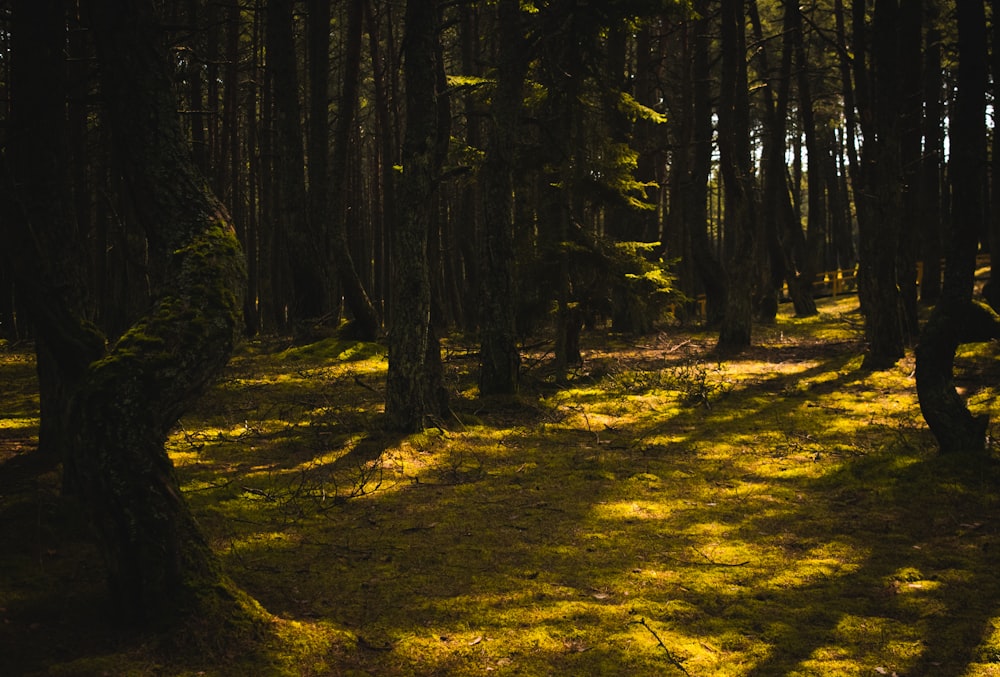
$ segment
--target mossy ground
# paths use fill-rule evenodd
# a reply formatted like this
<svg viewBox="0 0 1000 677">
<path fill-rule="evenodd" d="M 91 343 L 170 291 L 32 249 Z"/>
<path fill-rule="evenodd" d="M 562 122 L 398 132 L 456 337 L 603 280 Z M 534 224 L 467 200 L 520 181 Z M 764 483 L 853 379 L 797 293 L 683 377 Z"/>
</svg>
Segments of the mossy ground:
<svg viewBox="0 0 1000 677">
<path fill-rule="evenodd" d="M 517 402 L 475 399 L 475 352 L 460 343 L 446 345 L 446 369 L 455 415 L 421 435 L 398 437 L 379 433 L 386 356 L 374 347 L 329 339 L 303 347 L 258 342 L 244 347 L 219 383 L 173 435 L 169 445 L 188 499 L 233 579 L 274 614 L 274 639 L 252 655 L 231 657 L 223 666 L 196 655 L 166 652 L 156 638 L 137 637 L 108 624 L 103 612 L 100 568 L 71 508 L 57 498 L 55 474 L 11 474 L 8 464 L 29 450 L 37 422 L 28 361 L 17 351 L 2 352 L 3 396 L 0 418 L 0 540 L 0 674 L 575 675 L 1000 675 L 1000 470 L 995 459 L 941 458 L 918 413 L 911 357 L 887 372 L 861 372 L 860 318 L 851 299 L 823 302 L 821 316 L 802 321 L 783 315 L 775 326 L 757 329 L 754 348 L 739 357 L 712 355 L 713 335 L 679 328 L 636 341 L 593 333 L 586 337 L 584 367 L 563 387 L 548 379 L 545 354 L 527 355 L 523 393 Z M 959 383 L 976 409 L 998 416 L 996 347 L 973 345 L 960 354 Z"/>
</svg>

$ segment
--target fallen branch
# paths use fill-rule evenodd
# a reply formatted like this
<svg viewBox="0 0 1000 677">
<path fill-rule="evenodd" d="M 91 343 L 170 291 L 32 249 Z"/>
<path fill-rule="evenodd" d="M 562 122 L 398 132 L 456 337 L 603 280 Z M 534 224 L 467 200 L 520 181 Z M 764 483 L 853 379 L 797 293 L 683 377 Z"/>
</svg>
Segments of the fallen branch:
<svg viewBox="0 0 1000 677">
<path fill-rule="evenodd" d="M 645 618 L 641 618 L 637 621 L 631 623 L 640 625 L 648 630 L 652 636 L 656 639 L 658 646 L 663 649 L 669 662 L 683 673 L 683 674 L 688 675 L 690 674 L 682 664 L 679 659 L 675 658 L 658 634 L 647 622 Z"/>
</svg>

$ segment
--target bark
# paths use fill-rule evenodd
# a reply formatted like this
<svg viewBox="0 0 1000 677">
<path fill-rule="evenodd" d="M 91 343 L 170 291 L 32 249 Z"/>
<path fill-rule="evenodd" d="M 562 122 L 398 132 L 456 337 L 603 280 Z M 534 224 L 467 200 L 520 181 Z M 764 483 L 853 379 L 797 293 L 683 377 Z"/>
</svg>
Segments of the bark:
<svg viewBox="0 0 1000 677">
<path fill-rule="evenodd" d="M 900 110 L 899 0 L 878 0 L 875 7 L 870 43 L 871 59 L 870 68 L 865 58 L 869 45 L 864 3 L 855 3 L 853 17 L 855 45 L 854 69 L 855 89 L 864 142 L 859 162 L 855 192 L 859 230 L 859 293 L 865 318 L 865 332 L 868 348 L 863 364 L 867 369 L 883 369 L 893 366 L 904 354 L 906 335 L 897 263 L 902 223 L 902 172 Z"/>
<path fill-rule="evenodd" d="M 803 236 L 798 218 L 789 224 L 791 236 L 793 260 L 796 264 L 793 277 L 788 280 L 797 316 L 812 316 L 818 313 L 813 296 L 813 287 L 817 272 L 818 256 L 818 243 L 822 242 L 825 232 L 827 208 L 823 172 L 823 165 L 812 92 L 812 85 L 802 25 L 801 9 L 796 3 L 786 3 L 788 21 L 786 28 L 792 41 L 797 69 L 799 109 L 808 160 L 808 210 L 806 232 Z"/>
<path fill-rule="evenodd" d="M 483 234 L 480 251 L 481 304 L 480 395 L 517 393 L 520 357 L 517 347 L 515 320 L 516 296 L 514 286 L 513 176 L 523 84 L 528 63 L 526 42 L 521 33 L 520 7 L 517 0 L 501 0 L 497 12 L 499 35 L 497 79 L 490 116 L 489 147 L 482 172 L 483 210 Z"/>
<path fill-rule="evenodd" d="M 973 417 L 952 383 L 956 349 L 962 343 L 986 341 L 1000 337 L 1000 318 L 987 306 L 972 301 L 977 247 L 984 222 L 985 120 L 987 73 L 986 26 L 983 0 L 970 0 L 958 3 L 959 67 L 958 84 L 951 135 L 951 177 L 954 200 L 954 221 L 948 245 L 944 278 L 941 297 L 923 331 L 917 350 L 916 381 L 921 410 L 943 453 L 985 453 L 988 417 Z"/>
<path fill-rule="evenodd" d="M 707 320 L 710 325 L 717 325 L 721 322 L 727 303 L 728 289 L 724 270 L 709 241 L 708 188 L 713 159 L 712 97 L 710 63 L 710 47 L 711 37 L 707 15 L 709 8 L 707 0 L 698 0 L 695 5 L 698 18 L 693 22 L 694 40 L 692 61 L 693 97 L 692 110 L 691 168 L 686 187 L 681 185 L 681 199 L 691 232 L 692 251 L 695 264 L 705 289 L 707 305 Z"/>
<path fill-rule="evenodd" d="M 726 228 L 730 236 L 727 252 L 726 272 L 728 292 L 717 348 L 724 351 L 737 350 L 751 345 L 756 238 L 756 220 L 750 159 L 749 100 L 746 63 L 745 22 L 742 0 L 723 0 L 721 4 L 721 19 L 722 69 L 718 116 L 720 168 L 725 188 Z"/>
<path fill-rule="evenodd" d="M 986 452 L 986 433 L 989 422 L 988 414 L 973 416 L 955 387 L 953 372 L 956 351 L 961 344 L 988 341 L 1000 338 L 1000 317 L 989 306 L 969 300 L 955 305 L 942 299 L 923 328 L 916 352 L 916 383 L 921 413 L 938 443 L 941 453 L 964 453 L 981 454 Z"/>
<path fill-rule="evenodd" d="M 338 114 L 333 143 L 333 154 L 329 187 L 331 202 L 330 216 L 332 220 L 330 225 L 332 254 L 345 302 L 353 318 L 353 335 L 358 339 L 371 341 L 377 339 L 382 324 L 356 267 L 348 243 L 345 201 L 351 133 L 356 117 L 355 113 L 358 101 L 362 37 L 363 0 L 349 0 L 347 7 L 347 38 L 345 47 L 343 84 L 338 107 Z"/>
<path fill-rule="evenodd" d="M 388 270 L 391 256 L 391 244 L 388 232 L 395 224 L 397 208 L 395 167 L 397 163 L 399 144 L 398 118 L 394 114 L 393 104 L 397 88 L 395 82 L 396 65 L 392 57 L 396 53 L 391 28 L 391 5 L 385 4 L 383 10 L 390 14 L 389 24 L 384 31 L 384 48 L 380 24 L 381 18 L 375 11 L 374 0 L 367 0 L 364 6 L 372 68 L 375 116 L 375 135 L 378 140 L 377 156 L 378 178 L 375 182 L 378 197 L 376 201 L 373 250 L 381 271 Z M 391 290 L 387 289 L 385 273 L 373 279 L 371 285 L 376 299 L 390 299 L 388 306 L 384 306 L 383 320 L 386 325 L 390 324 L 392 311 Z"/>
<path fill-rule="evenodd" d="M 267 62 L 272 78 L 276 141 L 275 167 L 276 197 L 274 220 L 276 235 L 275 262 L 289 283 L 276 285 L 275 290 L 279 291 L 275 316 L 279 328 L 293 329 L 305 322 L 323 317 L 329 309 L 329 284 L 325 253 L 326 249 L 322 225 L 311 223 L 308 218 L 301 108 L 299 97 L 293 26 L 293 0 L 271 0 L 267 5 Z"/>
<path fill-rule="evenodd" d="M 439 419 L 445 408 L 437 364 L 433 353 L 440 350 L 431 323 L 430 275 L 427 251 L 428 233 L 431 217 L 432 195 L 439 169 L 436 165 L 442 140 L 437 138 L 437 100 L 435 62 L 435 43 L 437 39 L 437 6 L 425 0 L 407 0 L 405 18 L 406 36 L 403 43 L 406 119 L 402 159 L 403 171 L 398 193 L 400 210 L 391 233 L 389 358 L 386 400 L 386 427 L 392 430 L 410 432 L 422 429 L 430 422 Z"/>
<path fill-rule="evenodd" d="M 900 146 L 902 193 L 902 207 L 897 265 L 906 343 L 911 344 L 919 332 L 917 274 L 917 260 L 919 240 L 920 197 L 919 192 L 922 134 L 923 94 L 921 84 L 922 44 L 922 2 L 903 2 L 899 16 L 900 72 Z"/>
<path fill-rule="evenodd" d="M 69 398 L 89 363 L 103 352 L 103 337 L 88 323 L 87 272 L 82 255 L 83 245 L 69 188 L 67 133 L 64 112 L 66 89 L 66 6 L 62 0 L 18 0 L 12 8 L 18 26 L 12 37 L 15 57 L 11 74 L 14 102 L 10 117 L 9 173 L 5 178 L 5 190 L 11 190 L 6 205 L 17 205 L 14 213 L 6 214 L 3 220 L 8 265 L 38 334 L 36 343 L 42 417 L 39 438 L 39 451 L 51 464 L 64 459 L 73 432 L 67 417 Z"/>
<path fill-rule="evenodd" d="M 996 133 L 996 123 L 992 135 L 990 185 L 990 216 L 988 236 L 988 243 L 991 256 L 991 272 L 992 270 L 992 258 L 1000 258 L 1000 134 Z M 1000 101 L 1000 51 L 1000 17 L 994 14 L 990 39 L 991 46 L 992 88 L 993 101 Z M 1000 309 L 1000 280 L 992 280 L 984 286 L 983 295 L 994 310 Z M 996 2 L 990 3 L 996 13 Z"/>
<path fill-rule="evenodd" d="M 89 365 L 72 401 L 71 421 L 76 433 L 67 471 L 73 475 L 96 530 L 118 618 L 127 623 L 146 626 L 198 625 L 202 634 L 192 634 L 194 643 L 209 629 L 233 639 L 254 637 L 263 614 L 259 606 L 229 581 L 186 506 L 163 444 L 170 429 L 228 360 L 238 332 L 245 267 L 230 219 L 193 166 L 179 125 L 166 56 L 150 2 L 129 3 L 128 7 L 96 2 L 88 9 L 102 73 L 102 90 L 115 145 L 137 216 L 147 229 L 150 259 L 163 263 L 154 282 L 155 305 L 113 345 L 107 355 Z"/>
</svg>

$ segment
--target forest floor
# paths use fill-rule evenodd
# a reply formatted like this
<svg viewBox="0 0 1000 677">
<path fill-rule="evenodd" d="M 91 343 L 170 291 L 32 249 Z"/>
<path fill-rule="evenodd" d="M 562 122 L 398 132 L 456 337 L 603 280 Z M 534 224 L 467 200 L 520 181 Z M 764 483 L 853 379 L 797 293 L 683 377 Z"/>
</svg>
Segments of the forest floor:
<svg viewBox="0 0 1000 677">
<path fill-rule="evenodd" d="M 381 347 L 326 339 L 303 346 L 271 339 L 243 345 L 223 377 L 175 432 L 168 445 L 187 498 L 232 578 L 275 616 L 275 639 L 256 654 L 211 658 L 171 652 L 160 641 L 110 625 L 105 609 L 100 565 L 74 506 L 58 497 L 58 476 L 30 469 L 38 422 L 32 358 L 26 348 L 0 352 L 0 674 L 99 675 L 807 675 L 1000 675 L 1000 469 L 995 448 L 989 458 L 942 458 L 921 418 L 915 394 L 912 355 L 887 372 L 861 372 L 861 321 L 854 298 L 822 301 L 820 317 L 800 320 L 783 314 L 776 325 L 755 330 L 755 347 L 738 356 L 715 356 L 713 333 L 679 326 L 639 340 L 596 332 L 584 335 L 584 364 L 565 385 L 553 382 L 545 345 L 526 352 L 522 395 L 514 402 L 476 398 L 474 348 L 458 340 L 445 345 L 445 367 L 454 413 L 422 434 L 400 437 L 379 432 L 386 358 Z M 975 410 L 1000 415 L 997 347 L 979 344 L 962 350 L 957 381 Z"/>
</svg>

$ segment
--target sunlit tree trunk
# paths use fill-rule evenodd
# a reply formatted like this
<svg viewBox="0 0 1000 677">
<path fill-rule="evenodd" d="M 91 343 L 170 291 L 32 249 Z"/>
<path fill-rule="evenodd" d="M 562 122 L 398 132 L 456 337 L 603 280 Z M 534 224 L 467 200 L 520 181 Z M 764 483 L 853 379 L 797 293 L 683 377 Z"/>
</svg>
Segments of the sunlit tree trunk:
<svg viewBox="0 0 1000 677">
<path fill-rule="evenodd" d="M 387 428 L 400 431 L 415 431 L 441 416 L 445 406 L 440 381 L 438 341 L 432 329 L 430 275 L 427 247 L 433 194 L 438 173 L 439 149 L 435 60 L 437 33 L 437 3 L 424 0 L 407 0 L 405 26 L 406 34 L 403 47 L 406 115 L 402 160 L 402 176 L 398 193 L 400 209 L 391 233 L 391 280 L 388 373 L 385 411 Z"/>
</svg>

